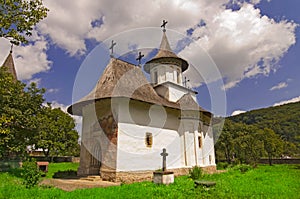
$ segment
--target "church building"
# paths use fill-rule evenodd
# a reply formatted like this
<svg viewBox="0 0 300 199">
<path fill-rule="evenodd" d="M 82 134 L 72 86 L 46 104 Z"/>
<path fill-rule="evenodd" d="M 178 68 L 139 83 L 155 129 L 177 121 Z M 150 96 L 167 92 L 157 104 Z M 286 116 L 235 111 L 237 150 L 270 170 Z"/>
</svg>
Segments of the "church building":
<svg viewBox="0 0 300 199">
<path fill-rule="evenodd" d="M 196 100 L 197 93 L 184 85 L 182 74 L 188 69 L 189 65 L 187 61 L 179 57 L 172 51 L 164 28 L 162 34 L 161 44 L 156 55 L 145 63 L 143 67 L 144 71 L 150 75 L 151 82 L 148 81 L 141 67 L 121 60 L 112 56 L 102 75 L 92 91 L 86 96 L 68 108 L 69 114 L 83 116 L 80 159 L 80 165 L 78 171 L 78 176 L 100 175 L 103 180 L 129 182 L 147 180 L 151 180 L 154 171 L 162 169 L 162 158 L 161 154 L 164 148 L 168 154 L 166 164 L 167 170 L 172 171 L 177 175 L 186 175 L 192 167 L 197 166 L 208 172 L 216 171 L 214 144 L 211 122 L 212 114 L 199 106 Z"/>
</svg>

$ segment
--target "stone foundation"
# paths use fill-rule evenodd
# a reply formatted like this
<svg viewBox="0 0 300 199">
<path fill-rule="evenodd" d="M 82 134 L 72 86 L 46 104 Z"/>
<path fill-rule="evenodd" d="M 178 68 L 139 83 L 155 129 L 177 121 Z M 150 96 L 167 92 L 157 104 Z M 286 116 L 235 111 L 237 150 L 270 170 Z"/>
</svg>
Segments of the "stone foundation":
<svg viewBox="0 0 300 199">
<path fill-rule="evenodd" d="M 136 182 L 148 181 L 152 181 L 153 179 L 153 172 L 155 171 L 142 171 L 122 172 L 117 172 L 113 170 L 107 169 L 101 169 L 100 173 L 103 180 L 115 182 L 131 183 Z M 168 171 L 173 172 L 175 177 L 176 176 L 188 175 L 191 168 L 180 168 L 176 169 L 168 169 Z M 216 166 L 209 166 L 205 167 L 201 167 L 205 173 L 215 173 L 216 171 Z"/>
<path fill-rule="evenodd" d="M 216 165 L 211 166 L 201 167 L 204 173 L 206 173 L 211 174 L 216 173 L 217 169 L 216 170 Z"/>
</svg>

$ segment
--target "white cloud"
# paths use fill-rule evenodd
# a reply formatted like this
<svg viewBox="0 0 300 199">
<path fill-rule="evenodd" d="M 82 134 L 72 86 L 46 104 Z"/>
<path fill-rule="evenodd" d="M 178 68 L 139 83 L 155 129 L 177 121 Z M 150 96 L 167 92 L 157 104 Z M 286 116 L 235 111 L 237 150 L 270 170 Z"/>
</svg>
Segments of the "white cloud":
<svg viewBox="0 0 300 199">
<path fill-rule="evenodd" d="M 50 69 L 52 62 L 48 60 L 46 52 L 48 48 L 47 42 L 43 36 L 36 36 L 34 35 L 31 39 L 30 43 L 25 46 L 13 46 L 13 56 L 16 70 L 17 74 L 19 80 L 30 80 L 34 74 L 47 71 Z M 0 38 L 0 60 L 4 60 L 7 56 L 9 52 L 11 43 L 7 39 Z"/>
<path fill-rule="evenodd" d="M 59 89 L 55 88 L 49 88 L 51 89 L 47 89 L 47 93 L 55 93 L 59 92 Z"/>
<path fill-rule="evenodd" d="M 26 83 L 29 85 L 32 83 L 35 83 L 37 87 L 39 87 L 41 83 L 41 78 L 35 78 L 30 80 Z"/>
<path fill-rule="evenodd" d="M 280 83 L 274 86 L 269 89 L 271 91 L 275 90 L 279 90 L 283 88 L 285 88 L 289 85 L 285 82 L 280 82 Z"/>
<path fill-rule="evenodd" d="M 274 104 L 273 106 L 278 106 L 286 104 L 291 103 L 299 102 L 300 100 L 300 96 L 293 98 L 288 100 L 282 101 Z"/>
<path fill-rule="evenodd" d="M 261 15 L 260 10 L 251 5 L 261 2 L 257 0 L 253 0 L 249 3 L 240 3 L 241 9 L 236 11 L 225 8 L 224 4 L 228 3 L 228 0 L 216 0 L 212 1 L 204 0 L 180 0 L 170 1 L 148 0 L 141 2 L 137 0 L 121 1 L 100 0 L 96 1 L 92 0 L 43 0 L 44 4 L 50 9 L 48 16 L 36 26 L 40 36 L 34 35 L 31 44 L 25 47 L 15 47 L 14 54 L 16 61 L 17 73 L 21 79 L 30 79 L 34 74 L 50 70 L 51 63 L 48 59 L 46 53 L 49 44 L 45 40 L 46 35 L 49 41 L 63 49 L 71 56 L 82 55 L 86 52 L 86 39 L 94 39 L 99 42 L 103 41 L 113 35 L 136 28 L 151 27 L 158 27 L 163 19 L 169 20 L 168 28 L 184 33 L 191 28 L 195 29 L 192 36 L 197 40 L 196 44 L 201 46 L 211 57 L 218 67 L 225 81 L 224 88 L 228 89 L 234 87 L 245 78 L 255 77 L 259 74 L 267 75 L 276 69 L 275 63 L 280 59 L 295 42 L 295 23 L 283 20 L 279 22 Z M 193 46 L 189 46 L 181 54 L 186 59 L 197 56 L 197 51 L 193 51 Z M 4 58 L 7 54 L 9 49 L 9 43 L 3 45 L 0 40 L 0 58 Z M 138 44 L 143 39 L 134 37 L 126 46 Z M 211 75 L 206 81 L 215 81 L 217 76 Z M 206 26 L 198 27 L 200 20 L 205 21 Z M 176 41 L 170 41 L 175 47 Z M 192 77 L 191 82 L 196 82 Z M 120 42 L 118 48 L 122 48 Z M 149 39 L 148 35 L 143 38 Z"/>
<path fill-rule="evenodd" d="M 231 116 L 233 116 L 241 114 L 246 112 L 247 111 L 240 110 L 236 110 L 232 112 Z"/>
<path fill-rule="evenodd" d="M 197 28 L 192 35 L 197 41 L 196 43 L 207 51 L 218 67 L 225 81 L 225 89 L 233 88 L 241 81 L 246 78 L 254 77 L 260 74 L 267 75 L 271 72 L 276 70 L 278 66 L 276 64 L 280 59 L 296 41 L 295 36 L 295 28 L 298 26 L 292 22 L 284 21 L 276 22 L 272 19 L 266 16 L 261 15 L 260 10 L 250 4 L 244 3 L 239 11 L 226 10 L 220 10 L 216 13 L 212 13 L 212 17 L 204 18 L 207 26 Z M 186 51 L 197 53 L 198 52 L 188 47 Z"/>
</svg>

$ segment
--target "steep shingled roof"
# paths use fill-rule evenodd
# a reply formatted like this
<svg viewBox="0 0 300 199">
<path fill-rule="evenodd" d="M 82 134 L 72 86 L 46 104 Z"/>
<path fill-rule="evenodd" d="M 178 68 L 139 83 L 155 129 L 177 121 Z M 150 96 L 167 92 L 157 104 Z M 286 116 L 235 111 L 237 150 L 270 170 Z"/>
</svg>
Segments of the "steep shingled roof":
<svg viewBox="0 0 300 199">
<path fill-rule="evenodd" d="M 168 101 L 158 96 L 154 89 L 149 83 L 140 68 L 133 65 L 124 61 L 118 59 L 112 58 L 109 63 L 95 87 L 89 94 L 68 108 L 68 112 L 72 114 L 81 115 L 82 106 L 95 100 L 117 97 L 124 97 L 142 101 L 154 104 L 163 105 L 175 108 L 177 108 L 176 104 Z"/>
<path fill-rule="evenodd" d="M 188 67 L 188 62 L 185 60 L 177 56 L 172 50 L 170 46 L 165 32 L 163 32 L 163 34 L 159 50 L 157 54 L 149 61 L 144 65 L 144 70 L 148 73 L 150 73 L 150 68 L 155 66 L 159 63 L 165 63 L 172 62 L 172 61 L 176 63 L 181 67 L 183 73 Z"/>
<path fill-rule="evenodd" d="M 120 97 L 124 97 L 149 103 L 177 109 L 181 109 L 181 107 L 186 107 L 187 102 L 188 98 L 183 96 L 182 100 L 177 102 L 178 103 L 171 102 L 159 96 L 148 81 L 140 68 L 134 65 L 118 59 L 112 58 L 103 73 L 95 87 L 89 94 L 80 100 L 69 107 L 68 108 L 68 113 L 76 115 L 82 115 L 82 110 L 83 106 L 98 100 L 103 99 L 115 98 Z M 208 112 L 198 106 L 194 110 Z"/>
<path fill-rule="evenodd" d="M 12 53 L 12 51 L 10 51 L 9 55 L 7 57 L 2 66 L 8 69 L 7 70 L 11 75 L 12 73 L 13 78 L 16 80 L 17 80 L 17 76 L 16 72 L 13 58 Z"/>
</svg>

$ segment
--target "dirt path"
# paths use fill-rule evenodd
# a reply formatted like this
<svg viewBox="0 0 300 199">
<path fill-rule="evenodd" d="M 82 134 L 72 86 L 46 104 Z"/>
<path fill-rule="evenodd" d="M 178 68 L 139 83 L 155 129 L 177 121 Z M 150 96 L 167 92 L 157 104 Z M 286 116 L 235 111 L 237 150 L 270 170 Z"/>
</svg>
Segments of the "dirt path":
<svg viewBox="0 0 300 199">
<path fill-rule="evenodd" d="M 79 179 L 45 179 L 39 184 L 42 185 L 53 186 L 63 190 L 66 191 L 72 191 L 78 189 L 84 189 L 88 188 L 101 187 L 118 186 L 121 184 L 119 183 L 110 182 L 106 181 L 90 181 Z"/>
</svg>

